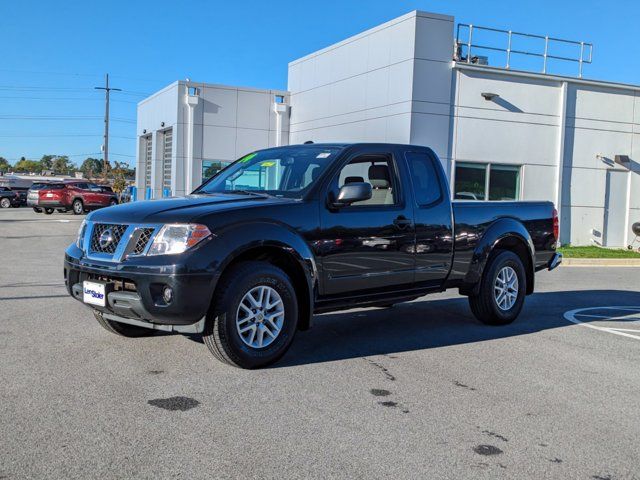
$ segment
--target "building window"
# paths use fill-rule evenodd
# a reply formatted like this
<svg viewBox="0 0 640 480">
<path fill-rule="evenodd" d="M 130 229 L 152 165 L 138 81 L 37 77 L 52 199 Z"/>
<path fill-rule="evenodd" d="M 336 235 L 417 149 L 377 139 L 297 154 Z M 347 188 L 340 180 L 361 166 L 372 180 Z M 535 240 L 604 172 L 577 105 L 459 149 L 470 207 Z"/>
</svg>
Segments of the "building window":
<svg viewBox="0 0 640 480">
<path fill-rule="evenodd" d="M 221 170 L 230 164 L 232 162 L 217 161 L 203 161 L 202 168 L 202 177 L 203 181 L 208 179 L 216 174 Z"/>
<path fill-rule="evenodd" d="M 479 163 L 461 163 L 456 163 L 454 189 L 454 198 L 458 200 L 489 200 L 493 201 L 508 200 L 517 200 L 520 196 L 520 166 Z"/>
</svg>

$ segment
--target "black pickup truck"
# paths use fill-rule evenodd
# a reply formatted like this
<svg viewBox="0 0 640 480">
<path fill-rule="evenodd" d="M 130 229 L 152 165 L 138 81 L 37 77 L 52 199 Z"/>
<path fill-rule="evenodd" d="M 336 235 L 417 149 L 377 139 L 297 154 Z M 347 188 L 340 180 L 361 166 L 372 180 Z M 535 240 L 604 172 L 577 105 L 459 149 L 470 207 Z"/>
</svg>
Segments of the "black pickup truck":
<svg viewBox="0 0 640 480">
<path fill-rule="evenodd" d="M 207 346 L 218 359 L 246 369 L 265 366 L 279 359 L 287 351 L 297 330 L 310 328 L 313 314 L 358 307 L 386 307 L 453 287 L 468 297 L 473 314 L 482 322 L 492 325 L 509 324 L 519 315 L 526 295 L 534 291 L 534 272 L 557 267 L 562 257 L 557 253 L 558 219 L 552 202 L 451 202 L 447 181 L 437 155 L 427 147 L 385 144 L 309 144 L 266 149 L 246 155 L 217 174 L 186 197 L 131 203 L 92 212 L 82 224 L 76 242 L 68 247 L 63 267 L 68 293 L 90 307 L 103 328 L 126 337 L 141 336 L 160 330 L 202 335 Z"/>
</svg>

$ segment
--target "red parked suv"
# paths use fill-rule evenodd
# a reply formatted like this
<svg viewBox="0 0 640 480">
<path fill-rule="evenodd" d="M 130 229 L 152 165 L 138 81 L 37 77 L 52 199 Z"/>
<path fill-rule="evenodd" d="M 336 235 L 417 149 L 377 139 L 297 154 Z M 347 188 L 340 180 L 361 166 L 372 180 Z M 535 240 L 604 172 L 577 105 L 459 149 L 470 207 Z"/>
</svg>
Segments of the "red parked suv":
<svg viewBox="0 0 640 480">
<path fill-rule="evenodd" d="M 52 183 L 45 185 L 40 184 L 38 188 L 30 189 L 27 198 L 27 205 L 33 207 L 34 211 L 39 212 L 44 211 L 45 214 L 51 214 L 56 210 L 63 212 L 70 210 L 77 215 L 89 210 L 109 206 L 116 205 L 118 202 L 117 196 L 110 187 L 101 186 L 85 181 L 76 180 L 57 183 Z"/>
</svg>

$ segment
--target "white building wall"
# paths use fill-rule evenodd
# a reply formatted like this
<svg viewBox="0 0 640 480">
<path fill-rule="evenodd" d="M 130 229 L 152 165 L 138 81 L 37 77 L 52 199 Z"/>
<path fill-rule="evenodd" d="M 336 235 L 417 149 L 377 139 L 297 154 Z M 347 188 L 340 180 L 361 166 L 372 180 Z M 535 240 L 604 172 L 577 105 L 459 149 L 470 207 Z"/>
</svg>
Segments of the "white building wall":
<svg viewBox="0 0 640 480">
<path fill-rule="evenodd" d="M 284 96 L 284 103 L 288 105 L 289 97 L 288 92 L 276 90 L 262 90 L 192 82 L 178 81 L 138 105 L 138 137 L 143 136 L 143 130 L 154 134 L 154 168 L 152 172 L 154 180 L 154 198 L 162 197 L 162 160 L 160 150 L 162 131 L 167 128 L 173 128 L 172 179 L 171 195 L 178 196 L 188 194 L 202 182 L 202 162 L 231 162 L 251 151 L 276 146 L 277 115 L 274 109 L 275 95 Z M 189 108 L 193 108 L 193 177 L 191 185 L 185 185 L 189 166 L 188 138 L 189 132 Z M 281 145 L 289 143 L 289 109 L 281 115 Z M 144 166 L 142 152 L 138 151 L 136 183 L 141 186 L 144 182 Z M 188 107 L 186 96 L 189 87 L 197 87 L 199 99 L 195 107 Z M 144 198 L 144 192 L 139 192 L 139 198 Z"/>
<path fill-rule="evenodd" d="M 633 221 L 640 221 L 637 209 L 640 192 L 637 157 L 640 126 L 636 109 L 639 103 L 637 90 L 628 87 L 534 74 L 522 75 L 516 72 L 457 65 L 452 154 L 454 161 L 499 163 L 522 166 L 521 196 L 522 200 L 543 200 L 556 201 L 560 196 L 561 228 L 561 242 L 579 245 L 602 244 L 606 241 L 606 226 L 607 174 L 607 170 L 620 170 L 629 175 L 628 186 L 629 207 L 608 213 L 624 220 L 629 232 L 625 233 L 624 243 L 614 246 L 624 246 L 631 240 L 630 227 Z M 614 163 L 615 155 L 628 155 L 631 159 L 631 170 Z M 489 102 L 482 97 L 483 92 L 500 95 Z M 563 105 L 563 83 L 566 83 L 566 105 Z M 560 165 L 562 188 L 557 190 Z"/>
<path fill-rule="evenodd" d="M 425 12 L 413 12 L 289 63 L 289 92 L 252 89 L 178 81 L 138 105 L 138 137 L 145 130 L 154 134 L 154 175 L 161 173 L 157 143 L 162 122 L 174 129 L 174 162 L 173 195 L 182 195 L 200 183 L 202 162 L 229 162 L 251 151 L 275 145 L 276 116 L 273 106 L 274 95 L 283 95 L 292 108 L 282 115 L 282 144 L 313 142 L 391 142 L 429 145 L 439 155 L 452 182 L 457 161 L 521 165 L 520 197 L 524 200 L 547 200 L 557 202 L 561 215 L 561 242 L 582 245 L 604 242 L 606 235 L 607 170 L 623 170 L 627 176 L 626 203 L 612 214 L 624 217 L 624 243 L 632 241 L 631 224 L 640 220 L 640 87 L 521 72 L 452 62 L 454 18 Z M 194 111 L 194 177 L 192 186 L 183 185 L 187 170 L 188 110 L 185 97 L 188 86 L 198 87 L 201 97 Z M 628 155 L 631 160 L 628 169 L 612 163 L 616 155 Z M 145 172 L 139 155 L 137 181 L 140 186 Z M 499 95 L 489 102 L 482 97 L 482 92 Z M 156 178 L 156 197 L 159 193 L 160 178 Z"/>
<path fill-rule="evenodd" d="M 440 50 L 443 44 L 441 30 L 448 35 L 446 42 L 450 60 L 452 48 L 453 18 L 446 16 L 412 12 L 403 16 L 295 61 L 289 64 L 289 89 L 291 93 L 291 143 L 302 143 L 309 140 L 316 142 L 382 142 L 409 143 L 411 139 L 411 126 L 413 110 L 414 70 L 416 66 L 416 31 L 430 23 L 434 24 L 432 36 L 424 35 L 428 45 L 418 51 L 423 57 L 419 68 L 434 74 L 434 80 L 443 76 L 450 78 L 450 71 L 446 73 L 445 54 Z M 433 93 L 440 85 L 430 85 L 427 89 L 420 84 L 421 98 L 447 104 L 450 79 L 440 79 L 445 91 Z"/>
</svg>

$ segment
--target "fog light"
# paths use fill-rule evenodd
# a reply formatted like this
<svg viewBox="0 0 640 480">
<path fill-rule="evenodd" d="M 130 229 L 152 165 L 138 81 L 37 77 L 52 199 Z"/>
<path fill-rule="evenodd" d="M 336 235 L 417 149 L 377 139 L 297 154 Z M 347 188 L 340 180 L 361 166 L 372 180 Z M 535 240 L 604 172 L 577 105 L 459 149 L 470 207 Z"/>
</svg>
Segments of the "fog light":
<svg viewBox="0 0 640 480">
<path fill-rule="evenodd" d="M 166 286 L 163 290 L 163 299 L 167 304 L 171 303 L 173 296 L 173 291 L 171 287 Z"/>
</svg>

